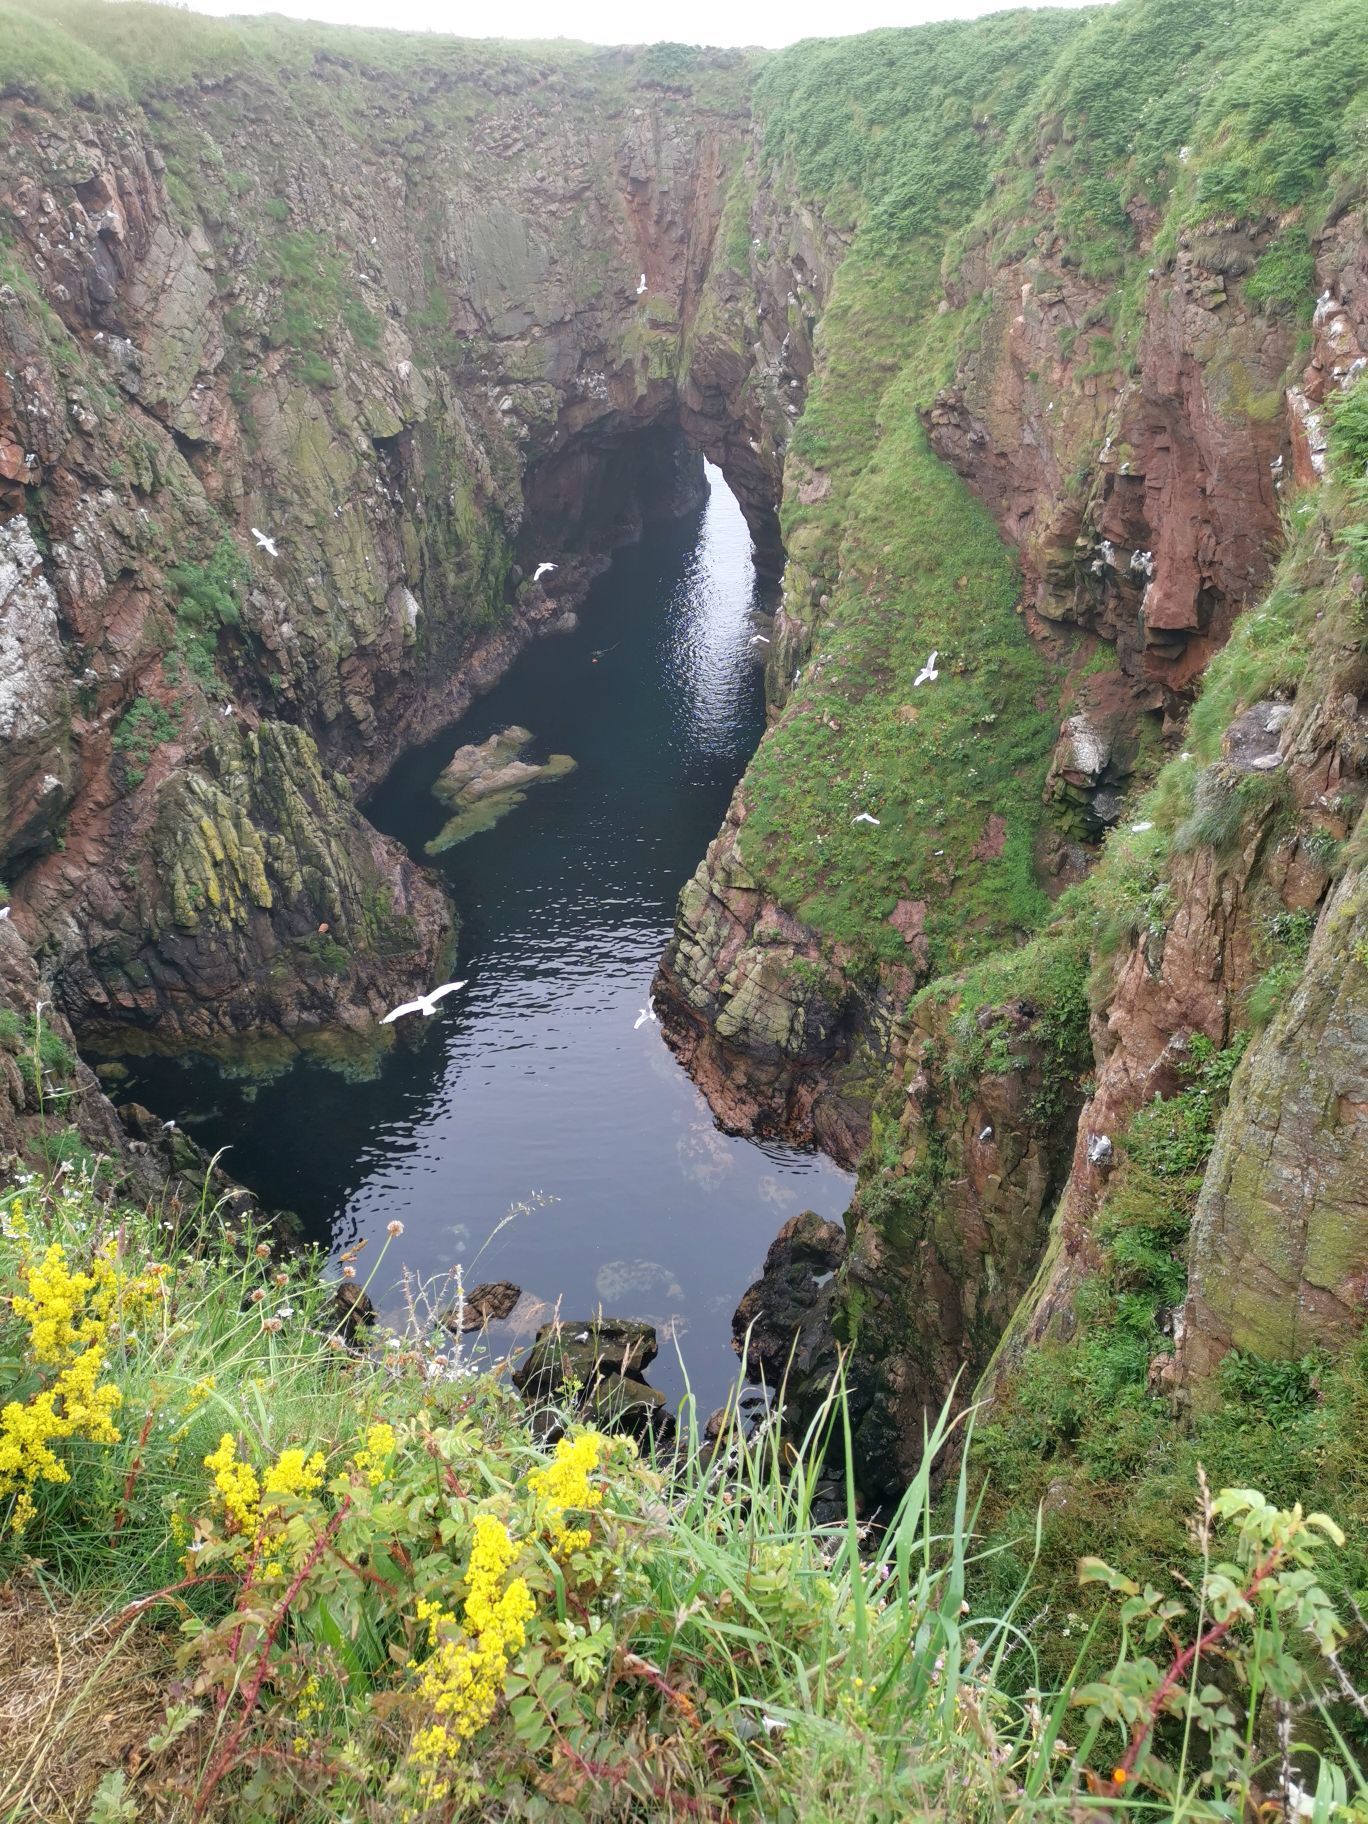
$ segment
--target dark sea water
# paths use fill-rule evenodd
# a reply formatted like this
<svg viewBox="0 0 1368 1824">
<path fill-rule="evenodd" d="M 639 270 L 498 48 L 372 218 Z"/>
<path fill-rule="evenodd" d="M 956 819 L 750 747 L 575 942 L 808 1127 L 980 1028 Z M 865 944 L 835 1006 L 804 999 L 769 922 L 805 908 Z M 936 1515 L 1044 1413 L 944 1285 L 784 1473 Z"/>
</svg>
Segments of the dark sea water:
<svg viewBox="0 0 1368 1824">
<path fill-rule="evenodd" d="M 741 511 L 713 469 L 707 508 L 620 551 L 585 603 L 578 633 L 542 641 L 454 728 L 406 757 L 366 807 L 372 820 L 420 855 L 447 815 L 429 788 L 457 746 L 516 722 L 532 730 L 543 753 L 569 753 L 579 764 L 571 776 L 537 788 L 501 822 L 437 858 L 463 919 L 458 974 L 470 980 L 430 1021 L 413 1020 L 371 1080 L 357 1080 L 304 1057 L 265 1084 L 227 1075 L 203 1060 L 129 1059 L 132 1093 L 212 1147 L 232 1143 L 224 1165 L 271 1205 L 296 1210 L 311 1235 L 336 1253 L 367 1237 L 371 1259 L 393 1218 L 406 1225 L 370 1291 L 393 1311 L 400 1266 L 432 1276 L 462 1261 L 469 1283 L 507 1278 L 572 1319 L 593 1313 L 646 1318 L 662 1329 L 662 1354 L 649 1377 L 676 1399 L 684 1388 L 676 1343 L 703 1411 L 720 1401 L 737 1367 L 729 1346 L 730 1314 L 782 1221 L 804 1207 L 838 1218 L 852 1181 L 819 1154 L 725 1137 L 650 1021 L 635 1026 L 670 927 L 676 897 L 719 825 L 732 789 L 763 730 L 760 647 L 750 645 L 760 607 Z"/>
</svg>

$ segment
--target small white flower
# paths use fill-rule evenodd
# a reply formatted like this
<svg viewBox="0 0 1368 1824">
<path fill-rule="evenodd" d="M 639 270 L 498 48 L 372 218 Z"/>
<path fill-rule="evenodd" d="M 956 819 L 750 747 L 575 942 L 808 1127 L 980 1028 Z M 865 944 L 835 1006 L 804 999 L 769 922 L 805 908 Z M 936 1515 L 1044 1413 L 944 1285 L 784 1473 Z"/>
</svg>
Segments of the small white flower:
<svg viewBox="0 0 1368 1824">
<path fill-rule="evenodd" d="M 289 1303 L 278 1307 L 277 1315 L 284 1320 L 288 1320 L 294 1316 L 294 1309 Z"/>
</svg>

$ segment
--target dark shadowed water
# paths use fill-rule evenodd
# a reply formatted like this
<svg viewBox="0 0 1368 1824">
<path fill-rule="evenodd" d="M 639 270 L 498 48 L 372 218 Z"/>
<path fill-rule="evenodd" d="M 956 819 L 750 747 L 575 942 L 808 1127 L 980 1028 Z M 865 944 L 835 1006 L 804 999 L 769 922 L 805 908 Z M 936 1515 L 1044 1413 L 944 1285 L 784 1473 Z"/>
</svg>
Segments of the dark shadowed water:
<svg viewBox="0 0 1368 1824">
<path fill-rule="evenodd" d="M 446 817 L 428 788 L 456 747 L 516 721 L 532 730 L 542 751 L 572 754 L 579 770 L 532 793 L 500 823 L 438 858 L 463 920 L 459 969 L 470 985 L 428 1022 L 412 1021 L 374 1080 L 356 1081 L 304 1058 L 265 1085 L 231 1079 L 202 1061 L 130 1060 L 133 1092 L 210 1147 L 232 1141 L 225 1165 L 269 1204 L 298 1211 L 311 1234 L 338 1252 L 367 1236 L 373 1253 L 392 1218 L 406 1225 L 371 1292 L 388 1303 L 400 1262 L 426 1275 L 465 1262 L 468 1283 L 506 1277 L 574 1319 L 594 1311 L 649 1319 L 677 1340 L 701 1406 L 718 1403 L 736 1368 L 729 1347 L 730 1314 L 782 1221 L 805 1206 L 839 1217 L 852 1181 L 818 1154 L 724 1137 L 650 1021 L 635 1026 L 671 924 L 676 896 L 718 828 L 731 791 L 764 728 L 759 648 L 750 644 L 758 601 L 742 514 L 716 472 L 707 509 L 621 550 L 584 605 L 579 632 L 537 644 L 456 729 L 408 755 L 366 808 L 374 822 L 421 854 Z M 683 1380 L 669 1340 L 650 1378 L 677 1397 Z M 507 1212 L 520 1210 L 475 1257 Z"/>
</svg>

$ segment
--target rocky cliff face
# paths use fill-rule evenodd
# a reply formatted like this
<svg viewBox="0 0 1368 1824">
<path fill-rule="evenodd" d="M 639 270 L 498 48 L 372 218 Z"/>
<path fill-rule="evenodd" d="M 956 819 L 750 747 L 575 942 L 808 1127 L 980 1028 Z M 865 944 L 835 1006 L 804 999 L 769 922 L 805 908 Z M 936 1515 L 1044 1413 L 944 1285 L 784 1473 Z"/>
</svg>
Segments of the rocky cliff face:
<svg viewBox="0 0 1368 1824">
<path fill-rule="evenodd" d="M 860 442 L 851 353 L 872 355 L 867 282 L 846 309 L 861 236 L 838 274 L 819 341 L 817 385 L 785 470 L 789 550 L 772 741 L 800 726 L 809 768 L 833 754 L 830 787 L 787 779 L 793 842 L 833 843 L 840 823 L 881 814 L 867 841 L 880 869 L 892 799 L 901 830 L 860 930 L 831 915 L 840 872 L 817 864 L 785 892 L 761 845 L 747 841 L 764 780 L 764 749 L 682 905 L 665 972 L 678 1032 L 724 1118 L 742 1127 L 787 1122 L 828 1146 L 870 1140 L 836 1279 L 796 1323 L 798 1400 L 820 1392 L 844 1340 L 849 1358 L 857 1468 L 867 1492 L 893 1497 L 916 1465 L 922 1414 L 983 1387 L 1008 1426 L 1031 1396 L 1034 1354 L 1096 1335 L 1099 1288 L 1127 1290 L 1138 1177 L 1164 1119 L 1190 1120 L 1197 1129 L 1193 1210 L 1174 1192 L 1162 1255 L 1188 1281 L 1177 1307 L 1157 1300 L 1149 1328 L 1152 1400 L 1182 1409 L 1216 1400 L 1217 1372 L 1228 1351 L 1258 1360 L 1335 1352 L 1361 1327 L 1363 1178 L 1352 983 L 1353 832 L 1361 808 L 1358 644 L 1347 602 L 1362 591 L 1341 553 L 1344 505 L 1324 498 L 1327 431 L 1337 393 L 1364 371 L 1363 173 L 1333 173 L 1317 228 L 1304 211 L 1202 206 L 1204 155 L 1195 129 L 1149 160 L 1162 182 L 1125 168 L 1123 139 L 1100 115 L 1095 129 L 1065 86 L 1087 59 L 1076 46 L 1059 62 L 1058 108 L 1020 122 L 998 191 L 943 255 L 934 282 L 914 247 L 898 254 L 907 313 L 927 312 L 926 329 L 899 334 L 885 315 L 876 388 L 879 442 L 853 482 L 841 469 Z M 924 612 L 949 515 L 902 548 L 891 517 L 863 536 L 888 485 L 904 411 L 987 509 L 1020 563 L 1018 609 L 1044 666 L 1034 705 L 1055 709 L 1054 745 L 1035 814 L 1010 811 L 955 831 L 950 822 L 980 757 L 943 746 L 896 655 L 900 616 L 917 622 L 951 674 L 975 671 L 974 647 L 954 654 L 941 602 Z M 1038 886 L 1071 890 L 1042 936 L 958 973 L 946 905 L 959 904 L 961 958 L 993 951 L 991 916 L 977 915 L 973 863 L 1026 837 Z M 831 736 L 867 713 L 870 694 L 898 703 L 906 773 L 927 781 L 898 801 L 880 777 L 882 739 L 856 772 Z M 861 668 L 840 663 L 842 623 L 876 610 L 885 643 Z M 915 821 L 935 818 L 946 847 L 933 891 L 919 881 Z M 840 375 L 846 446 L 804 438 Z M 1069 192 L 1108 158 L 1123 209 Z M 1222 1114 L 1209 1082 L 1247 1046 Z M 871 938 L 880 917 L 906 938 L 897 959 Z M 823 1123 L 852 1074 L 855 1116 Z M 1166 29 L 1140 6 L 1117 33 Z"/>
<path fill-rule="evenodd" d="M 102 1190 L 162 1209 L 166 1223 L 193 1222 L 208 1212 L 220 1216 L 262 1215 L 253 1196 L 234 1183 L 187 1137 L 134 1103 L 117 1108 L 93 1072 L 79 1056 L 70 1023 L 48 998 L 34 957 L 10 920 L 0 922 L 0 1170 L 8 1182 L 29 1171 L 47 1176 L 73 1171 L 91 1173 Z"/>
<path fill-rule="evenodd" d="M 452 923 L 437 882 L 369 828 L 355 803 L 404 746 L 456 716 L 538 630 L 564 613 L 609 546 L 651 515 L 692 505 L 701 476 L 682 438 L 724 463 L 769 562 L 777 563 L 778 458 L 811 356 L 754 280 L 745 218 L 732 225 L 733 271 L 719 237 L 724 201 L 750 132 L 735 58 L 699 59 L 703 81 L 669 82 L 615 52 L 566 68 L 538 58 L 474 61 L 455 79 L 434 68 L 413 91 L 392 73 L 310 50 L 297 71 L 253 68 L 82 112 L 10 94 L 1 210 L 9 243 L 0 290 L 0 712 L 5 728 L 0 856 L 18 927 L 38 945 L 61 1002 L 81 1030 L 133 1024 L 170 1041 L 372 1024 L 385 1004 L 437 969 Z M 548 558 L 560 566 L 548 582 L 526 580 Z"/>
</svg>

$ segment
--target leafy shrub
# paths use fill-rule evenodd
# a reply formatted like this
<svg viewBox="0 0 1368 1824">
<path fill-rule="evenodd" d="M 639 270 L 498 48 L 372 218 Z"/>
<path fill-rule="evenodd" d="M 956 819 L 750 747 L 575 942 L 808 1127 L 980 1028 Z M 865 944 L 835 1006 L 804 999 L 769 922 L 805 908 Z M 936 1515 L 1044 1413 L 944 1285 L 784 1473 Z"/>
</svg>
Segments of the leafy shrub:
<svg viewBox="0 0 1368 1824">
<path fill-rule="evenodd" d="M 1231 1350 L 1223 1360 L 1220 1370 L 1220 1389 L 1223 1398 L 1234 1404 L 1257 1410 L 1272 1424 L 1286 1424 L 1301 1416 L 1317 1400 L 1318 1378 L 1325 1366 L 1323 1359 L 1311 1354 L 1298 1360 L 1267 1360 L 1243 1351 Z"/>
<path fill-rule="evenodd" d="M 1315 914 L 1307 909 L 1280 912 L 1269 922 L 1263 947 L 1274 958 L 1248 993 L 1247 1009 L 1251 1024 L 1256 1030 L 1262 1028 L 1281 1008 L 1301 975 L 1315 928 Z"/>
<path fill-rule="evenodd" d="M 119 721 L 112 738 L 113 751 L 124 757 L 124 779 L 131 788 L 142 782 L 152 755 L 156 748 L 174 739 L 180 730 L 179 714 L 140 694 Z"/>
<path fill-rule="evenodd" d="M 242 594 L 251 574 L 246 560 L 230 535 L 224 532 L 209 559 L 203 564 L 181 564 L 170 570 L 168 579 L 176 595 L 176 634 L 172 652 L 168 656 L 170 682 L 178 682 L 181 665 L 202 685 L 209 686 L 216 680 L 215 658 L 220 631 L 240 627 L 242 614 Z"/>
<path fill-rule="evenodd" d="M 178 619 L 196 629 L 236 628 L 241 622 L 241 591 L 251 576 L 249 566 L 231 536 L 225 532 L 205 564 L 181 564 L 169 571 L 169 580 L 176 593 Z"/>
</svg>

